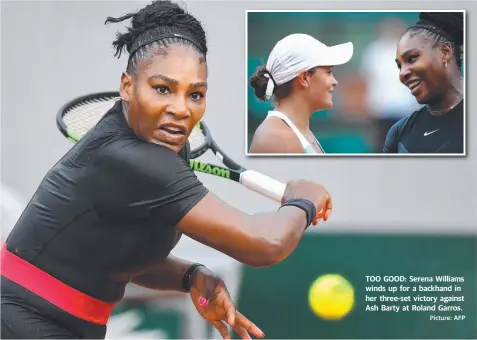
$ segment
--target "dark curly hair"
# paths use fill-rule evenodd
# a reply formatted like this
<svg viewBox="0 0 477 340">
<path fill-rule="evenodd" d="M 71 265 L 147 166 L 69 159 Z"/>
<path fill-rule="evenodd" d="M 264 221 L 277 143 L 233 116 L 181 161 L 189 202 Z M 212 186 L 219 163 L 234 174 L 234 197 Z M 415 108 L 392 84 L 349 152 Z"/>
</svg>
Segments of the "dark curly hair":
<svg viewBox="0 0 477 340">
<path fill-rule="evenodd" d="M 452 46 L 453 52 L 458 68 L 462 69 L 462 50 L 464 42 L 463 12 L 421 12 L 419 18 L 420 20 L 414 25 L 408 28 L 407 32 L 411 36 L 422 35 L 432 41 L 434 46 L 437 46 L 444 43 L 448 43 Z"/>
<path fill-rule="evenodd" d="M 127 28 L 127 32 L 123 33 L 117 32 L 116 39 L 113 44 L 116 50 L 115 56 L 119 58 L 125 49 L 129 54 L 129 58 L 127 67 L 127 71 L 134 74 L 138 67 L 138 62 L 143 61 L 148 61 L 152 57 L 158 55 L 167 55 L 167 47 L 171 44 L 181 44 L 190 46 L 196 50 L 205 62 L 207 53 L 207 42 L 206 35 L 201 23 L 192 15 L 187 12 L 177 4 L 167 0 L 159 0 L 153 2 L 135 13 L 130 13 L 118 18 L 108 17 L 104 24 L 113 23 L 117 23 L 132 18 L 131 26 Z"/>
</svg>

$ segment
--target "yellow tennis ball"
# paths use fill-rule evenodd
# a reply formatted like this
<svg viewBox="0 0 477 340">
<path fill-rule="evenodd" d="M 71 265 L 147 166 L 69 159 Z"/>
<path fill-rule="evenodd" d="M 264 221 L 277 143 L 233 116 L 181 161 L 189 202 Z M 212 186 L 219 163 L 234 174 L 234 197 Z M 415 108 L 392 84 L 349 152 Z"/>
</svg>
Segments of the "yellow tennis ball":
<svg viewBox="0 0 477 340">
<path fill-rule="evenodd" d="M 354 305 L 354 287 L 345 278 L 337 274 L 326 274 L 316 279 L 312 284 L 309 290 L 308 298 L 310 307 L 315 314 L 324 319 L 329 320 L 335 320 L 340 319 L 349 313 L 352 309 Z"/>
</svg>

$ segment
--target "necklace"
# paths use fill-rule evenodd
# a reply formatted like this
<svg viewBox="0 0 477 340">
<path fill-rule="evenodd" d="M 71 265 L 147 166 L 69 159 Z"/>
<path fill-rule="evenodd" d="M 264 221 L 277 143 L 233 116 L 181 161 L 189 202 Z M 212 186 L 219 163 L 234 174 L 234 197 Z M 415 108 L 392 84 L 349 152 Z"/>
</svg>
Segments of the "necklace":
<svg viewBox="0 0 477 340">
<path fill-rule="evenodd" d="M 463 93 L 461 93 L 458 97 L 456 101 L 448 108 L 441 110 L 430 110 L 428 106 L 427 109 L 431 114 L 440 114 L 445 113 L 451 110 L 457 106 L 463 98 Z"/>
</svg>

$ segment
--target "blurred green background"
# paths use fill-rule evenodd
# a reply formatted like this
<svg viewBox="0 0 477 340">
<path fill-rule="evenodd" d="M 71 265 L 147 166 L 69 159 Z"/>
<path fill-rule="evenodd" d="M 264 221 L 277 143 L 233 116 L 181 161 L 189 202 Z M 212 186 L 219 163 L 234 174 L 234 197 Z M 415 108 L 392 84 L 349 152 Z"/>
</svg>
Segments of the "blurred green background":
<svg viewBox="0 0 477 340">
<path fill-rule="evenodd" d="M 339 84 L 333 94 L 334 104 L 333 109 L 315 112 L 309 126 L 322 144 L 327 153 L 380 153 L 388 130 L 392 124 L 420 107 L 408 90 L 398 79 L 398 69 L 395 63 L 397 43 L 407 28 L 418 20 L 419 12 L 248 12 L 248 58 L 247 63 L 248 80 L 258 66 L 265 65 L 269 54 L 277 41 L 292 33 L 308 33 L 329 46 L 351 41 L 354 46 L 354 55 L 348 64 L 335 67 L 333 71 Z M 262 102 L 257 99 L 251 86 L 247 85 L 248 89 L 248 148 L 257 127 L 267 115 L 267 111 L 272 108 L 270 102 Z"/>
<path fill-rule="evenodd" d="M 258 269 L 244 267 L 243 277 L 237 301 L 237 308 L 263 330 L 267 339 L 477 339 L 477 295 L 476 252 L 477 237 L 470 235 L 389 233 L 385 234 L 367 233 L 329 233 L 311 232 L 306 234 L 296 251 L 288 258 L 276 266 Z M 130 336 L 144 338 L 183 339 L 186 319 L 179 313 L 164 307 L 164 301 L 121 303 L 114 314 L 129 313 L 132 320 L 126 321 L 136 325 Z M 309 288 L 320 275 L 339 274 L 346 278 L 354 287 L 355 303 L 351 312 L 341 320 L 328 321 L 321 318 L 311 311 L 308 301 Z M 372 285 L 365 280 L 365 275 L 434 276 L 448 275 L 465 278 L 465 282 L 458 285 L 464 288 L 461 292 L 367 293 L 364 287 Z M 463 308 L 463 312 L 365 312 L 366 304 L 375 304 L 365 301 L 365 294 L 372 296 L 384 295 L 389 296 L 465 296 L 465 302 L 450 302 L 446 305 L 458 305 Z M 465 315 L 465 320 L 432 321 L 428 318 L 432 314 L 443 316 Z M 385 287 L 399 284 L 381 282 Z M 425 286 L 433 285 L 426 282 Z M 135 323 L 134 312 L 137 318 Z"/>
<path fill-rule="evenodd" d="M 308 233 L 295 253 L 279 265 L 264 269 L 247 269 L 243 283 L 238 307 L 246 315 L 260 326 L 269 339 L 473 339 L 477 338 L 477 312 L 476 237 L 466 235 L 374 234 L 361 233 L 331 234 Z M 312 312 L 308 304 L 308 291 L 314 280 L 320 276 L 329 273 L 340 274 L 350 281 L 355 289 L 355 305 L 352 311 L 341 320 L 329 321 L 323 320 Z M 463 290 L 459 292 L 450 292 L 366 293 L 365 286 L 372 285 L 365 280 L 366 275 L 438 276 L 443 275 L 464 277 Z M 463 312 L 365 312 L 366 304 L 375 304 L 365 301 L 365 294 L 376 296 L 383 294 L 387 296 L 414 296 L 418 295 L 433 296 L 465 296 L 465 303 L 454 302 L 447 305 L 463 305 Z M 465 314 L 465 319 L 461 321 L 429 321 L 430 314 L 445 316 Z M 396 286 L 400 284 L 382 282 L 374 285 Z M 379 306 L 383 303 L 375 302 Z"/>
</svg>

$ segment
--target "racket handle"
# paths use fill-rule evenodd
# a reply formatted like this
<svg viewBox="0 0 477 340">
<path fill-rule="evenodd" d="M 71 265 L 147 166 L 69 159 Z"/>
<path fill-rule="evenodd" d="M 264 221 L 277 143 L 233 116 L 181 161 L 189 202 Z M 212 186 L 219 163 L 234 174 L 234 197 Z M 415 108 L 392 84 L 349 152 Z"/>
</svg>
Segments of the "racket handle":
<svg viewBox="0 0 477 340">
<path fill-rule="evenodd" d="M 250 189 L 279 203 L 281 203 L 282 198 L 285 192 L 286 184 L 260 173 L 253 170 L 245 170 L 241 175 L 240 179 L 240 183 L 249 189 Z M 325 207 L 317 214 L 319 218 L 323 217 Z"/>
<path fill-rule="evenodd" d="M 285 184 L 267 176 L 253 170 L 246 170 L 241 174 L 240 181 L 241 184 L 250 189 L 279 203 L 281 203 L 282 198 L 285 191 L 286 185 Z"/>
</svg>

